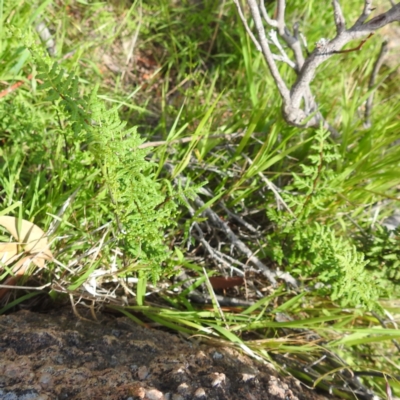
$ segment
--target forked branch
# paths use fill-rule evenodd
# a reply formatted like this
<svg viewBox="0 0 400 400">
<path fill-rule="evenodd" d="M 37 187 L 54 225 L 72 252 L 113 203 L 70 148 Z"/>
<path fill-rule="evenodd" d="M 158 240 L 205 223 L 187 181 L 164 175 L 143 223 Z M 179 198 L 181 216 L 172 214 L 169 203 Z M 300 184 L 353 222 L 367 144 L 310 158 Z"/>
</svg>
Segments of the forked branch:
<svg viewBox="0 0 400 400">
<path fill-rule="evenodd" d="M 251 16 L 255 26 L 255 35 L 251 30 L 247 21 L 239 0 L 233 0 L 238 8 L 241 19 L 246 29 L 257 48 L 262 53 L 277 87 L 283 102 L 282 110 L 284 118 L 288 124 L 300 127 L 319 127 L 322 123 L 325 128 L 329 129 L 334 136 L 338 135 L 335 129 L 326 122 L 320 111 L 310 86 L 315 77 L 317 67 L 330 58 L 335 55 L 352 51 L 359 51 L 367 40 L 379 29 L 388 24 L 395 21 L 400 21 L 400 3 L 394 5 L 387 11 L 367 20 L 373 11 L 372 0 L 365 0 L 363 9 L 358 19 L 350 28 L 346 30 L 346 22 L 339 0 L 332 0 L 333 16 L 336 27 L 336 36 L 331 40 L 322 38 L 317 42 L 314 50 L 305 59 L 298 31 L 298 23 L 293 28 L 293 33 L 286 27 L 285 16 L 286 0 L 277 0 L 276 20 L 269 16 L 264 4 L 264 0 L 247 0 Z M 294 84 L 289 88 L 279 72 L 277 61 L 284 61 L 296 71 L 297 78 Z M 284 49 L 277 44 L 273 34 L 266 35 L 266 28 L 276 31 L 285 44 L 292 50 L 294 61 L 289 60 Z M 350 49 L 342 50 L 344 46 L 352 40 L 360 40 L 359 45 Z M 278 48 L 280 55 L 274 54 L 271 48 L 272 43 Z"/>
</svg>

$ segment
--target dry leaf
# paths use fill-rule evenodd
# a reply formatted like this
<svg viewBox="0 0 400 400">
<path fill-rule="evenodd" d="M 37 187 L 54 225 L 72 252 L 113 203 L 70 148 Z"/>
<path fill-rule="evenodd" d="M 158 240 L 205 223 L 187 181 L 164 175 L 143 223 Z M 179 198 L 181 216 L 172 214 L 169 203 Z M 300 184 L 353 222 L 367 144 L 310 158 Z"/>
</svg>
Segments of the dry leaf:
<svg viewBox="0 0 400 400">
<path fill-rule="evenodd" d="M 18 243 L 22 245 L 25 252 L 33 254 L 36 253 L 41 253 L 45 255 L 48 259 L 52 259 L 52 255 L 49 249 L 47 238 L 45 232 L 36 225 L 28 221 L 24 220 L 21 221 L 21 225 L 20 232 L 18 232 L 18 219 L 14 217 L 8 216 L 2 216 L 0 219 L 0 225 L 4 227 L 18 242 Z"/>
<path fill-rule="evenodd" d="M 0 243 L 0 262 L 4 265 L 9 265 L 16 261 L 12 269 L 14 276 L 8 277 L 4 284 L 11 285 L 15 285 L 19 277 L 24 275 L 32 261 L 38 268 L 44 268 L 46 260 L 52 260 L 53 256 L 50 250 L 47 238 L 45 232 L 36 225 L 28 221 L 24 220 L 20 221 L 20 230 L 18 230 L 19 222 L 17 218 L 9 216 L 0 216 L 0 226 L 2 226 L 18 241 L 11 243 Z M 9 288 L 0 289 L 0 299 L 8 292 Z M 20 258 L 21 254 L 25 256 Z"/>
<path fill-rule="evenodd" d="M 9 265 L 19 257 L 20 250 L 20 246 L 16 243 L 0 243 L 0 263 L 2 264 Z"/>
</svg>

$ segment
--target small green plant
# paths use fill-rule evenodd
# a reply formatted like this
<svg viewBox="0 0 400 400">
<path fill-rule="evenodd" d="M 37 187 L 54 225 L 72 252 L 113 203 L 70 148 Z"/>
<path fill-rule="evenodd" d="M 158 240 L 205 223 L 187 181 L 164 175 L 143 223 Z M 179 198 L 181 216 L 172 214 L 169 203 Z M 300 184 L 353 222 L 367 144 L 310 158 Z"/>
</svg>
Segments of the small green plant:
<svg viewBox="0 0 400 400">
<path fill-rule="evenodd" d="M 324 213 L 336 200 L 344 181 L 352 171 L 346 170 L 339 174 L 335 173 L 334 162 L 340 159 L 336 147 L 328 142 L 329 132 L 319 129 L 316 133 L 309 157 L 309 165 L 301 164 L 301 174 L 293 173 L 293 183 L 284 190 L 282 197 L 294 214 L 269 208 L 267 214 L 275 226 L 274 232 L 268 236 L 270 245 L 269 256 L 280 265 L 285 265 L 285 269 L 299 276 L 308 279 L 312 278 L 316 282 L 322 283 L 322 292 L 329 294 L 334 301 L 338 300 L 344 306 L 364 306 L 370 309 L 377 308 L 376 302 L 382 291 L 377 281 L 372 279 L 371 273 L 365 268 L 368 262 L 362 252 L 357 251 L 356 247 L 350 238 L 345 236 L 339 236 L 335 227 L 337 223 L 334 216 Z"/>
<path fill-rule="evenodd" d="M 364 253 L 367 260 L 369 260 L 368 269 L 374 271 L 392 282 L 393 286 L 390 293 L 394 293 L 395 289 L 395 285 L 399 283 L 400 279 L 400 251 L 399 247 L 400 235 L 400 231 L 399 227 L 393 230 L 389 230 L 386 226 L 376 225 L 373 229 L 371 228 L 362 235 L 357 236 L 355 240 L 360 251 Z"/>
<path fill-rule="evenodd" d="M 61 162 L 69 169 L 80 171 L 80 177 L 84 182 L 88 175 L 98 175 L 91 183 L 98 195 L 105 187 L 109 195 L 108 205 L 104 200 L 97 207 L 107 208 L 106 213 L 113 222 L 114 238 L 124 250 L 124 255 L 129 257 L 129 266 L 133 261 L 133 269 L 146 270 L 155 282 L 161 275 L 163 261 L 168 257 L 169 252 L 164 242 L 165 229 L 174 224 L 177 207 L 174 200 L 176 196 L 171 185 L 156 180 L 155 173 L 158 166 L 146 160 L 146 151 L 138 148 L 142 142 L 135 128 L 126 129 L 126 123 L 121 122 L 116 109 L 107 109 L 102 101 L 98 100 L 97 89 L 94 89 L 89 97 L 80 95 L 78 80 L 72 73 L 68 73 L 46 57 L 41 48 L 36 46 L 30 38 L 16 29 L 11 29 L 13 34 L 19 36 L 31 53 L 38 72 L 36 79 L 41 83 L 37 88 L 38 97 L 44 94 L 44 100 L 62 122 L 56 130 L 64 141 L 63 146 L 66 150 Z M 68 149 L 72 150 L 72 155 L 68 154 Z M 191 194 L 186 190 L 185 195 Z"/>
<path fill-rule="evenodd" d="M 88 105 L 91 112 L 90 143 L 89 147 L 94 154 L 97 163 L 102 171 L 110 196 L 112 207 L 115 213 L 119 233 L 118 237 L 125 243 L 130 256 L 138 261 L 150 271 L 154 281 L 159 279 L 162 262 L 167 258 L 168 252 L 163 240 L 164 232 L 173 225 L 176 217 L 176 204 L 173 200 L 175 195 L 170 185 L 163 185 L 155 180 L 154 174 L 157 167 L 154 163 L 145 160 L 146 151 L 138 148 L 142 141 L 136 131 L 136 127 L 126 130 L 125 124 L 120 121 L 116 110 L 106 110 L 103 104 L 97 100 L 96 92 L 94 92 Z"/>
</svg>

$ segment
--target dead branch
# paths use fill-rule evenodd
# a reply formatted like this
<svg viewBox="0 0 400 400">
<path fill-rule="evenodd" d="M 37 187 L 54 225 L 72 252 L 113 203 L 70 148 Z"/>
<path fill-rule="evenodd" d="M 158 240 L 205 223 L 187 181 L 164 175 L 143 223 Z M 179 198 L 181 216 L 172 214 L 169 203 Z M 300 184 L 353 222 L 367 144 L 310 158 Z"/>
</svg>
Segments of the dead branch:
<svg viewBox="0 0 400 400">
<path fill-rule="evenodd" d="M 239 252 L 247 257 L 249 263 L 256 267 L 273 285 L 277 284 L 277 278 L 285 281 L 294 287 L 298 286 L 297 282 L 290 274 L 279 271 L 273 271 L 266 266 L 250 249 L 246 244 L 241 241 L 229 227 L 227 223 L 222 220 L 214 211 L 207 207 L 203 212 L 202 215 L 206 216 L 209 223 L 223 232 L 233 247 L 235 247 Z M 195 205 L 199 209 L 204 207 L 204 202 L 197 196 L 194 201 Z"/>
<path fill-rule="evenodd" d="M 296 289 L 298 286 L 298 282 L 290 273 L 279 271 L 274 271 L 267 267 L 244 242 L 240 240 L 234 232 L 230 228 L 227 223 L 222 220 L 211 208 L 206 208 L 204 203 L 197 195 L 193 202 L 197 209 L 204 209 L 201 215 L 207 218 L 207 222 L 216 229 L 224 233 L 225 236 L 230 245 L 247 258 L 246 265 L 251 264 L 269 280 L 273 286 L 277 285 L 277 279 L 281 279 Z M 193 226 L 196 228 L 198 239 L 213 258 L 225 265 L 229 264 L 218 252 L 214 251 L 205 240 L 199 225 L 195 222 Z M 186 177 L 180 176 L 174 180 L 179 179 L 181 184 L 185 187 Z M 173 171 L 173 166 L 167 162 L 164 166 L 168 171 Z M 193 207 L 187 202 L 189 211 L 193 216 L 195 212 Z"/>
<path fill-rule="evenodd" d="M 293 29 L 293 35 L 288 29 L 285 22 L 285 0 L 277 0 L 277 8 L 276 19 L 270 18 L 262 0 L 246 0 L 255 26 L 255 35 L 250 29 L 239 0 L 233 0 L 238 8 L 240 17 L 247 31 L 256 45 L 258 50 L 261 51 L 271 73 L 283 102 L 282 111 L 285 121 L 292 126 L 305 127 L 318 127 L 322 125 L 331 132 L 333 136 L 338 136 L 337 131 L 327 123 L 320 111 L 310 86 L 316 75 L 316 68 L 333 56 L 341 53 L 360 50 L 367 39 L 373 35 L 377 30 L 395 21 L 400 21 L 400 3 L 394 5 L 387 11 L 367 20 L 373 11 L 372 0 L 365 0 L 363 9 L 358 19 L 350 28 L 346 30 L 346 21 L 341 8 L 339 0 L 332 0 L 333 16 L 336 27 L 336 36 L 332 39 L 320 38 L 311 54 L 304 58 L 301 43 L 301 36 L 298 31 L 298 24 L 296 23 Z M 289 88 L 280 73 L 276 61 L 284 61 L 294 69 L 297 75 L 295 83 Z M 266 28 L 275 30 L 293 53 L 294 62 L 290 63 L 282 47 L 276 45 L 274 38 L 271 43 L 266 37 L 272 38 L 274 34 L 266 35 Z M 360 40 L 360 44 L 356 47 L 348 50 L 342 50 L 344 46 L 353 40 Z M 280 55 L 272 54 L 271 44 L 278 48 Z"/>
</svg>

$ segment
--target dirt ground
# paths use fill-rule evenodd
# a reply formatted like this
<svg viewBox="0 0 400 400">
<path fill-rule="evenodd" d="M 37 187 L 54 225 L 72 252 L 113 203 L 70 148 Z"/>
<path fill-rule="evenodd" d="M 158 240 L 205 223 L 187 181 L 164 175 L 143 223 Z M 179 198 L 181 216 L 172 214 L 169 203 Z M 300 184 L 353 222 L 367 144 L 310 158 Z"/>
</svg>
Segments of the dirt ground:
<svg viewBox="0 0 400 400">
<path fill-rule="evenodd" d="M 140 327 L 126 318 L 103 315 L 101 323 L 80 320 L 68 309 L 61 309 L 48 314 L 40 314 L 25 310 L 0 317 L 0 400 L 57 399 L 162 400 L 184 400 L 188 399 L 209 400 L 268 400 L 320 400 L 328 398 L 309 389 L 293 378 L 280 376 L 271 366 L 254 361 L 230 348 L 198 344 L 194 339 L 188 340 L 160 330 Z"/>
</svg>

